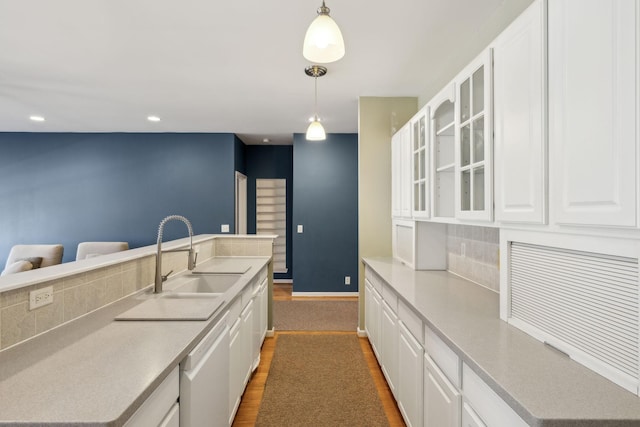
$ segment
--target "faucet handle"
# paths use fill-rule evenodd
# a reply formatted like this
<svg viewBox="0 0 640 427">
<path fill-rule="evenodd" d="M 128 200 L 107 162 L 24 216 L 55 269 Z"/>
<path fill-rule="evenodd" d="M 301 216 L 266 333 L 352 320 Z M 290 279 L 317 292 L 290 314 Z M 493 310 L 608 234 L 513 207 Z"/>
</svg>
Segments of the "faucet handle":
<svg viewBox="0 0 640 427">
<path fill-rule="evenodd" d="M 173 270 L 170 270 L 166 275 L 162 275 L 161 278 L 162 278 L 162 282 L 166 281 L 168 279 L 169 275 L 173 273 Z"/>
</svg>

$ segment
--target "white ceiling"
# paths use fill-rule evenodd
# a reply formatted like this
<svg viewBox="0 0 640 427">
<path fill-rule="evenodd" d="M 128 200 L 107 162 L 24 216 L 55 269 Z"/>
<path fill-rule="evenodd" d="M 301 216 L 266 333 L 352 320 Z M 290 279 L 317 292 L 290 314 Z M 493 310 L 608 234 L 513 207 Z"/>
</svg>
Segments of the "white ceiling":
<svg viewBox="0 0 640 427">
<path fill-rule="evenodd" d="M 303 73 L 308 63 L 301 54 L 304 34 L 322 0 L 19 0 L 0 0 L 0 131 L 51 132 L 234 132 L 248 143 L 261 143 L 264 137 L 275 143 L 291 143 L 293 133 L 303 133 L 313 112 L 313 79 Z M 326 0 L 332 16 L 343 31 L 347 54 L 340 61 L 327 65 L 328 75 L 318 79 L 318 110 L 328 133 L 357 132 L 358 98 L 362 96 L 417 96 L 428 100 L 533 0 L 397 0 L 386 2 L 371 0 Z M 31 122 L 29 115 L 44 115 L 46 122 Z M 146 117 L 152 114 L 162 118 L 160 123 L 147 122 Z"/>
</svg>

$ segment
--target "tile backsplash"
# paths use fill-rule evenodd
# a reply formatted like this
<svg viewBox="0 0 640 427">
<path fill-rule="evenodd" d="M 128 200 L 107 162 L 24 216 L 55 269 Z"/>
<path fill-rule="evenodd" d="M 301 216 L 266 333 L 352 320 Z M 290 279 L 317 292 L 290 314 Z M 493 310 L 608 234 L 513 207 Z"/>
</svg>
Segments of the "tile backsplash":
<svg viewBox="0 0 640 427">
<path fill-rule="evenodd" d="M 449 271 L 498 292 L 500 279 L 499 268 L 499 228 L 449 224 L 447 228 L 447 262 Z"/>
<path fill-rule="evenodd" d="M 26 340 L 132 294 L 154 283 L 155 267 L 155 255 L 149 255 L 141 258 L 125 261 L 112 265 L 67 276 L 59 279 L 46 281 L 10 291 L 0 292 L 0 350 Z M 273 243 L 272 238 L 255 238 L 221 237 L 193 244 L 198 253 L 197 263 L 205 262 L 214 256 L 271 256 Z M 172 277 L 187 269 L 187 252 L 164 252 L 162 260 L 162 269 L 165 274 L 173 269 Z M 53 286 L 53 303 L 33 310 L 29 310 L 29 292 L 49 286 Z"/>
<path fill-rule="evenodd" d="M 0 350 L 1 350 L 65 323 L 134 293 L 152 284 L 154 280 L 155 264 L 155 256 L 151 255 L 133 260 L 125 261 L 105 267 L 87 271 L 54 280 L 50 280 L 13 290 L 0 293 Z M 173 270 L 172 276 L 186 270 L 186 252 L 170 252 L 163 254 L 163 272 Z M 33 310 L 29 310 L 29 292 L 49 286 L 53 287 L 53 303 Z M 211 258 L 214 250 L 214 241 L 199 243 L 199 262 Z"/>
</svg>

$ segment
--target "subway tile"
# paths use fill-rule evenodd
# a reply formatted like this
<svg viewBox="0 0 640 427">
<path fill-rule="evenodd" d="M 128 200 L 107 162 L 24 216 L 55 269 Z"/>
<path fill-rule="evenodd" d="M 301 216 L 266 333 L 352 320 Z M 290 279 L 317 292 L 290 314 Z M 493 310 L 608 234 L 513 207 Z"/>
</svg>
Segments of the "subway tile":
<svg viewBox="0 0 640 427">
<path fill-rule="evenodd" d="M 119 276 L 111 276 L 107 278 L 101 278 L 85 285 L 86 310 L 87 312 L 92 311 L 98 308 L 104 306 L 108 302 L 106 296 L 106 281 Z M 121 288 L 121 280 L 116 280 L 120 285 Z"/>
<path fill-rule="evenodd" d="M 3 348 L 4 348 L 25 340 L 35 335 L 36 331 L 35 324 L 35 311 L 28 311 L 28 301 L 22 303 L 3 308 L 1 312 L 2 321 L 1 340 Z"/>
<path fill-rule="evenodd" d="M 492 266 L 497 267 L 499 264 L 499 245 L 492 243 L 485 243 L 485 263 Z"/>
<path fill-rule="evenodd" d="M 467 257 L 470 257 L 473 261 L 478 262 L 484 262 L 485 256 L 485 244 L 481 241 L 472 240 L 467 247 Z"/>
<path fill-rule="evenodd" d="M 124 270 L 120 276 L 122 285 L 122 292 L 123 296 L 131 294 L 140 289 L 141 284 L 142 280 L 142 272 L 137 269 L 127 269 L 129 270 Z"/>
<path fill-rule="evenodd" d="M 488 243 L 492 243 L 497 244 L 499 243 L 499 228 L 488 227 L 484 227 L 484 241 Z"/>
<path fill-rule="evenodd" d="M 227 239 L 223 240 L 222 240 L 217 243 L 216 248 L 215 255 L 218 256 L 230 256 L 232 252 L 232 246 L 231 242 Z"/>
<path fill-rule="evenodd" d="M 471 236 L 472 240 L 477 241 L 483 241 L 484 237 L 484 227 L 476 226 L 472 226 Z"/>
<path fill-rule="evenodd" d="M 125 283 L 121 274 L 117 276 L 113 276 L 105 279 L 105 304 L 113 302 L 119 299 L 128 294 L 135 292 L 136 289 L 131 290 L 131 286 L 135 287 L 137 283 L 130 283 L 128 282 L 126 286 L 128 293 L 125 293 Z"/>
<path fill-rule="evenodd" d="M 67 277 L 66 276 L 63 280 L 63 287 L 64 289 L 71 288 L 81 285 L 87 282 L 87 277 L 86 273 L 80 273 L 78 274 Z"/>
<path fill-rule="evenodd" d="M 44 332 L 57 326 L 64 322 L 64 294 L 63 290 L 58 292 L 54 292 L 52 304 L 39 308 L 34 310 L 35 314 L 35 319 L 36 333 L 38 334 Z"/>
<path fill-rule="evenodd" d="M 64 290 L 64 321 L 69 321 L 87 313 L 87 286 L 77 286 L 75 287 Z"/>
<path fill-rule="evenodd" d="M 59 280 L 54 280 L 43 283 L 37 285 L 37 289 L 40 289 L 48 286 L 52 286 L 54 292 L 61 292 L 64 288 L 64 280 L 62 279 L 57 279 Z"/>
<path fill-rule="evenodd" d="M 36 288 L 33 286 L 17 289 L 0 293 L 0 308 L 14 305 L 22 303 L 28 301 L 28 292 Z"/>
</svg>

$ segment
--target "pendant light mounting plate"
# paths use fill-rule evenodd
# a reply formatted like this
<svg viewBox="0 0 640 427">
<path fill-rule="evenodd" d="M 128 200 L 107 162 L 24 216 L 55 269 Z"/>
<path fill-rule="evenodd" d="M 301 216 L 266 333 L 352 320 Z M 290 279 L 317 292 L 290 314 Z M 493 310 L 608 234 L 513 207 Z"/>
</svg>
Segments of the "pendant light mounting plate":
<svg viewBox="0 0 640 427">
<path fill-rule="evenodd" d="M 310 65 L 305 68 L 305 74 L 311 77 L 315 77 L 315 78 L 324 76 L 327 72 L 327 68 L 323 66 L 317 65 Z"/>
</svg>

